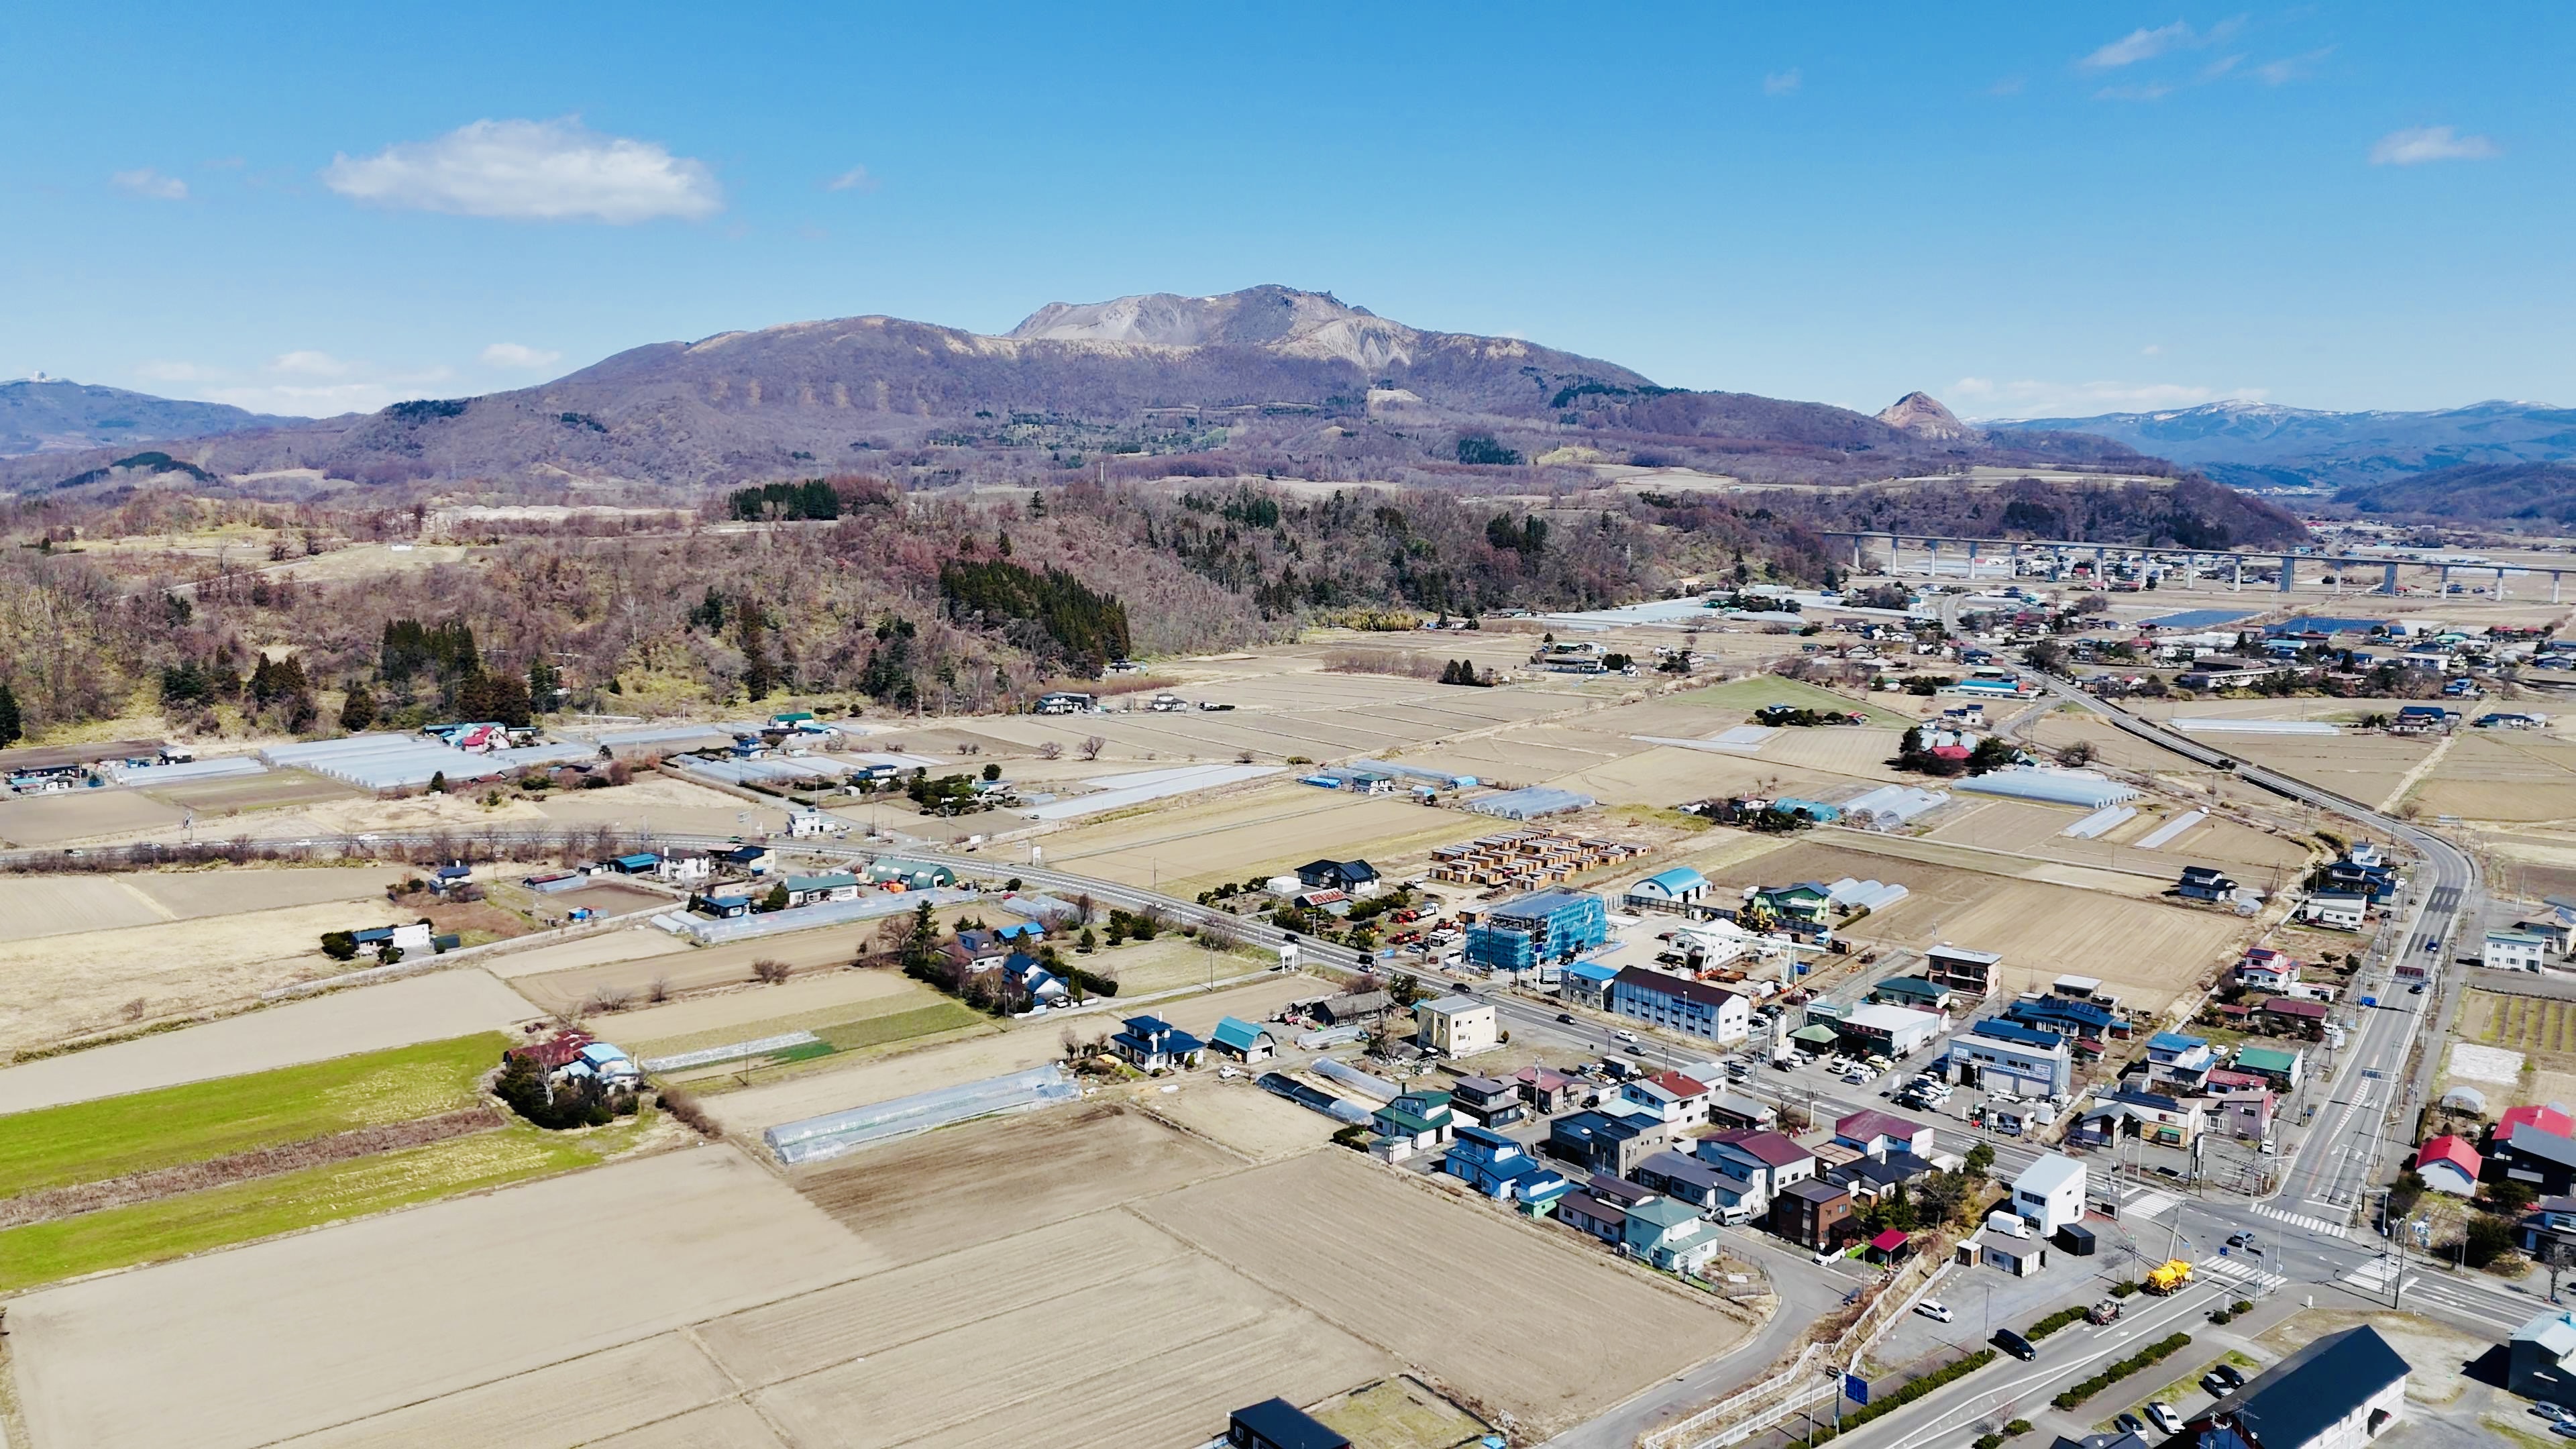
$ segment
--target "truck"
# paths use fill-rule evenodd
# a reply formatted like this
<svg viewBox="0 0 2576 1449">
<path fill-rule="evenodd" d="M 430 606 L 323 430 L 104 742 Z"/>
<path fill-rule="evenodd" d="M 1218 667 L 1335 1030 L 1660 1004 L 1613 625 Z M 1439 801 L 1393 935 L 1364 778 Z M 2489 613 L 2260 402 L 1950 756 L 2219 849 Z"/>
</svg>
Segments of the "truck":
<svg viewBox="0 0 2576 1449">
<path fill-rule="evenodd" d="M 2173 1259 L 2150 1271 L 2144 1283 L 2146 1291 L 2162 1296 L 2172 1294 L 2188 1284 L 2193 1277 L 2193 1265 L 2186 1260 Z"/>
<path fill-rule="evenodd" d="M 2122 1315 L 2122 1305 L 2115 1299 L 2106 1298 L 2095 1303 L 2087 1310 L 2087 1321 L 2096 1325 L 2107 1325 L 2114 1322 Z"/>
</svg>

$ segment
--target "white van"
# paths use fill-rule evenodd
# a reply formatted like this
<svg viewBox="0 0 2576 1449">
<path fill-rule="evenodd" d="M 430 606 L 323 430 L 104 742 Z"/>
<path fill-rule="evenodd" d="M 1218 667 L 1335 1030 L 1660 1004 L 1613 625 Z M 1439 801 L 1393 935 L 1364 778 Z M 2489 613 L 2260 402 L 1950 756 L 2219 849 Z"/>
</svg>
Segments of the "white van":
<svg viewBox="0 0 2576 1449">
<path fill-rule="evenodd" d="M 1752 1217 L 1751 1210 L 1741 1204 L 1720 1207 L 1716 1220 L 1725 1226 L 1743 1226 L 1749 1223 Z"/>
<path fill-rule="evenodd" d="M 2033 1235 L 2033 1231 L 2028 1221 L 2010 1211 L 1996 1210 L 1988 1215 L 1985 1225 L 1987 1229 L 2019 1239 L 2030 1239 Z"/>
</svg>

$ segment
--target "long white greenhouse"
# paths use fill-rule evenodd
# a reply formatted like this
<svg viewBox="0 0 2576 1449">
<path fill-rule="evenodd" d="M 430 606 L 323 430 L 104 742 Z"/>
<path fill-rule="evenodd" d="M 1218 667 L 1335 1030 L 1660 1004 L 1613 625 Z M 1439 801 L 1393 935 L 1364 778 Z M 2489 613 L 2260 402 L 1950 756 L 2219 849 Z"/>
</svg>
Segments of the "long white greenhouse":
<svg viewBox="0 0 2576 1449">
<path fill-rule="evenodd" d="M 2012 798 L 2095 810 L 2137 798 L 2140 792 L 2094 772 L 2032 766 L 2015 766 L 1962 780 L 1956 787 L 1962 792 Z"/>
</svg>

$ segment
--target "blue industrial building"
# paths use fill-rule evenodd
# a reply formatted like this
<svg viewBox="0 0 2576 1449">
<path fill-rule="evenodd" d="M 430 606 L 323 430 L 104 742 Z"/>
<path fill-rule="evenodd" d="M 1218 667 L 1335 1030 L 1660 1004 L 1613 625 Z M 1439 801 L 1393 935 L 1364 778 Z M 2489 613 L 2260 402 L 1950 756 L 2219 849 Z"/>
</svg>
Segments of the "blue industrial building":
<svg viewBox="0 0 2576 1449">
<path fill-rule="evenodd" d="M 1468 962 L 1492 970 L 1518 971 L 1533 969 L 1541 963 L 1567 960 L 1607 941 L 1606 909 L 1599 897 L 1586 893 L 1549 890 L 1492 907 L 1483 920 L 1468 928 L 1464 948 Z"/>
</svg>

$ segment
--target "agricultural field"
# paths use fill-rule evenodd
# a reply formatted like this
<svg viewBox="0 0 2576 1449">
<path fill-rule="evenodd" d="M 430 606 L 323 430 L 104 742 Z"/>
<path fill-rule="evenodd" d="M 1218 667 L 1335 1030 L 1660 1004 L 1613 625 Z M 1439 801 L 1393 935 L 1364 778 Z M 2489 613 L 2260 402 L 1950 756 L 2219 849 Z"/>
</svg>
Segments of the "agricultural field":
<svg viewBox="0 0 2576 1449">
<path fill-rule="evenodd" d="M 0 1068 L 0 1113 L 14 1113 L 300 1065 L 345 1056 L 511 1029 L 532 1017 L 527 1003 L 482 971 L 468 968 L 443 971 L 372 986 L 357 987 L 175 1030 Z"/>
<path fill-rule="evenodd" d="M 1326 1146 L 1336 1123 L 1255 1086 L 1249 1080 L 1226 1082 L 1203 1074 L 1183 1081 L 1179 1092 L 1145 1099 L 1141 1110 L 1256 1162 L 1267 1162 Z"/>
<path fill-rule="evenodd" d="M 2209 743 L 2270 769 L 2371 805 L 2380 804 L 2435 747 L 2431 740 L 2373 733 L 2354 732 L 2332 737 L 2225 734 L 2208 736 Z"/>
<path fill-rule="evenodd" d="M 1080 1015 L 1043 1019 L 988 1035 L 942 1043 L 739 1090 L 709 1092 L 701 1099 L 708 1110 L 728 1131 L 751 1140 L 769 1126 L 1014 1072 L 1061 1058 L 1061 1037 L 1068 1027 L 1085 1035 L 1105 1035 L 1117 1027 L 1115 1008 Z M 1289 1002 L 1330 994 L 1333 984 L 1301 973 L 1274 977 L 1212 993 L 1157 1003 L 1154 1014 L 1203 1038 L 1223 1015 L 1233 1015 L 1249 1021 L 1267 1021 Z"/>
<path fill-rule="evenodd" d="M 557 827 L 584 828 L 600 826 L 639 831 L 646 829 L 724 836 L 784 828 L 785 801 L 759 806 L 726 793 L 666 775 L 638 773 L 627 786 L 552 793 L 531 807 L 539 818 Z"/>
<path fill-rule="evenodd" d="M 387 910 L 383 888 L 411 873 L 398 867 L 350 866 L 269 869 L 251 868 L 132 873 L 0 876 L 0 942 L 21 940 L 297 906 L 342 902 L 360 910 Z"/>
<path fill-rule="evenodd" d="M 1279 874 L 1320 856 L 1369 859 L 1387 874 L 1399 874 L 1401 863 L 1427 861 L 1431 848 L 1489 832 L 1495 824 L 1483 816 L 1424 807 L 1398 797 L 1369 797 L 1289 783 L 1194 803 L 1185 802 L 1049 834 L 1039 840 L 1047 866 L 1137 885 L 1158 885 L 1166 893 L 1187 897 L 1207 888 Z"/>
<path fill-rule="evenodd" d="M 506 980 L 686 953 L 693 949 L 686 939 L 650 925 L 641 924 L 595 933 L 559 943 L 511 950 L 486 957 L 482 963 L 492 974 Z"/>
<path fill-rule="evenodd" d="M 310 1433 L 333 1445 L 509 1442 L 544 1424 L 569 1445 L 636 1428 L 722 1398 L 728 1389 L 715 1365 L 671 1330 L 831 1284 L 885 1266 L 862 1243 L 733 1151 L 706 1148 L 647 1156 L 589 1171 L 20 1296 L 10 1307 L 18 1392 L 35 1449 L 153 1449 L 170 1444 L 239 1449 Z M 546 1312 L 496 1312 L 496 1305 L 525 1304 L 541 1292 Z M 401 1332 L 386 1332 L 387 1304 L 401 1304 Z"/>
<path fill-rule="evenodd" d="M 123 837 L 174 829 L 183 822 L 185 812 L 134 790 L 87 790 L 57 794 L 0 798 L 0 848 L 38 848 L 114 836 Z"/>
<path fill-rule="evenodd" d="M 858 927 L 833 927 L 706 947 L 681 946 L 679 950 L 571 968 L 509 975 L 510 985 L 541 1010 L 565 1014 L 622 998 L 628 1006 L 646 1004 L 658 985 L 668 994 L 678 995 L 752 981 L 751 966 L 757 960 L 776 959 L 798 972 L 846 966 L 859 954 L 863 939 Z M 515 958 L 504 954 L 496 964 L 508 966 Z M 555 948 L 540 948 L 536 956 Z"/>
<path fill-rule="evenodd" d="M 221 830 L 220 820 L 244 812 L 373 798 L 366 791 L 301 770 L 279 769 L 259 775 L 176 782 L 148 788 L 145 793 L 169 805 L 195 812 L 201 825 L 210 830 Z"/>
<path fill-rule="evenodd" d="M 2495 1110 L 2523 1102 L 2576 1101 L 2576 1003 L 2473 989 L 2463 993 L 2453 1036 L 2459 1041 L 2521 1053 L 2524 1065 L 2518 1084 L 2509 1088 L 2493 1082 L 2480 1082 Z"/>
<path fill-rule="evenodd" d="M 2537 901 L 2553 895 L 2576 899 L 2576 837 L 2530 832 L 2486 835 L 2481 842 L 2489 852 L 2496 879 L 2495 893 L 2506 898 Z"/>
<path fill-rule="evenodd" d="M 24 1050 L 180 1015 L 248 1002 L 263 990 L 338 974 L 352 968 L 322 956 L 318 942 L 324 932 L 391 923 L 417 915 L 378 900 L 367 903 L 302 905 L 0 942 L 0 1050 Z"/>
<path fill-rule="evenodd" d="M 1346 1151 L 1308 1154 L 1145 1199 L 1130 1210 L 1242 1276 L 1430 1371 L 1471 1403 L 1509 1412 L 1533 1435 L 1585 1418 L 1650 1382 L 1720 1352 L 1745 1336 L 1745 1327 L 1705 1299 L 1622 1269 L 1570 1231 L 1522 1221 L 1383 1170 Z M 1376 1273 L 1316 1272 L 1316 1263 L 1354 1260 L 1385 1265 Z M 1528 1324 L 1561 1324 L 1565 1332 L 1531 1334 Z"/>
<path fill-rule="evenodd" d="M 1920 715 L 1881 702 L 1889 696 L 1865 698 L 1786 678 L 1767 675 L 1755 675 L 1670 695 L 1666 702 L 1694 705 L 1718 712 L 1721 716 L 1741 714 L 1749 719 L 1753 711 L 1770 704 L 1783 703 L 1802 708 L 1866 712 L 1877 725 L 1901 730 L 1919 722 Z M 1744 723 L 1744 719 L 1724 718 L 1723 724 Z M 1900 695 L 1894 697 L 1912 703 L 1915 696 Z"/>
<path fill-rule="evenodd" d="M 2155 851 L 2137 849 L 2134 844 L 2183 812 L 2182 805 L 2147 799 L 2137 817 L 2095 841 L 2069 839 L 2062 832 L 2089 812 L 1989 797 L 1959 796 L 1925 838 L 1949 844 L 2039 857 L 2069 864 L 2148 873 L 2162 885 L 2185 864 L 2212 865 L 2242 877 L 2249 871 L 2296 873 L 2312 855 L 2310 845 L 2211 815 Z"/>
<path fill-rule="evenodd" d="M 2454 815 L 2466 820 L 2527 823 L 2576 819 L 2576 744 L 2518 731 L 2463 731 L 2449 741 L 2449 750 L 2407 798 L 2423 815 Z"/>
</svg>

